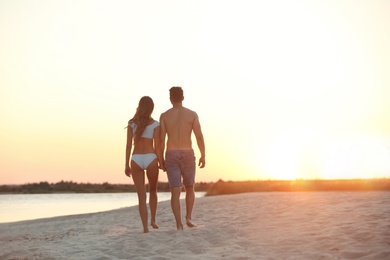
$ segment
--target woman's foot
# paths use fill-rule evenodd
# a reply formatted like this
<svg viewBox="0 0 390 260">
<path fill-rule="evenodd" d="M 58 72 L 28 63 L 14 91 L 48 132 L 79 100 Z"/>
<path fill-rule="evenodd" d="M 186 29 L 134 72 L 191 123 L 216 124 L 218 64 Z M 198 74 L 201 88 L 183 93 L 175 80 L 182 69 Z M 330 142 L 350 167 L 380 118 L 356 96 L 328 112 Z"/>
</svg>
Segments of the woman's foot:
<svg viewBox="0 0 390 260">
<path fill-rule="evenodd" d="M 183 230 L 184 229 L 182 224 L 180 223 L 181 224 L 177 224 L 177 230 Z"/>
<path fill-rule="evenodd" d="M 152 220 L 151 225 L 154 229 L 158 229 L 159 227 L 154 220 L 153 222 Z"/>
<path fill-rule="evenodd" d="M 197 225 L 193 223 L 191 223 L 193 222 L 189 219 L 186 220 L 186 225 L 191 228 L 194 227 L 198 226 Z"/>
</svg>

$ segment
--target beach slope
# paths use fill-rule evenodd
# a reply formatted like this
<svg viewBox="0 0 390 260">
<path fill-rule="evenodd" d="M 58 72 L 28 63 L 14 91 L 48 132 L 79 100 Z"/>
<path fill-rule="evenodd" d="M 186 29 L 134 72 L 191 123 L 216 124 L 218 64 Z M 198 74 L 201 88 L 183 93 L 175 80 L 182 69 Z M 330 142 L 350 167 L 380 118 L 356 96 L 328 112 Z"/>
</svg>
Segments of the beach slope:
<svg viewBox="0 0 390 260">
<path fill-rule="evenodd" d="M 199 225 L 195 228 L 187 228 L 183 231 L 176 231 L 169 201 L 159 202 L 157 220 L 161 228 L 143 235 L 137 207 L 132 207 L 104 212 L 0 224 L 0 259 L 180 259 L 390 259 L 390 192 L 264 192 L 206 197 L 197 199 L 193 215 L 193 221 Z"/>
</svg>

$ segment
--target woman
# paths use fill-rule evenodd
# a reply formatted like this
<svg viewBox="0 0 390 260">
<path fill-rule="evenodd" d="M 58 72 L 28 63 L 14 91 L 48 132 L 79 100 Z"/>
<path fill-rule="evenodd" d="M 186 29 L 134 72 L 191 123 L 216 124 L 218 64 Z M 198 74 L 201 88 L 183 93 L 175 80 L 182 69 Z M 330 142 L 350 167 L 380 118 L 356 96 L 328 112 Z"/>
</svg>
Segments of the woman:
<svg viewBox="0 0 390 260">
<path fill-rule="evenodd" d="M 145 96 L 140 99 L 138 107 L 134 116 L 128 123 L 127 132 L 126 157 L 125 173 L 128 177 L 132 176 L 137 191 L 139 206 L 139 211 L 143 227 L 145 233 L 149 232 L 148 223 L 148 213 L 146 200 L 145 176 L 144 172 L 146 169 L 146 173 L 149 183 L 149 191 L 150 195 L 149 202 L 151 214 L 151 226 L 156 229 L 159 228 L 156 222 L 157 198 L 157 186 L 159 169 L 159 165 L 164 171 L 163 154 L 160 142 L 160 124 L 151 117 L 154 107 L 153 101 L 149 96 Z M 130 163 L 130 155 L 134 143 L 134 147 Z"/>
</svg>

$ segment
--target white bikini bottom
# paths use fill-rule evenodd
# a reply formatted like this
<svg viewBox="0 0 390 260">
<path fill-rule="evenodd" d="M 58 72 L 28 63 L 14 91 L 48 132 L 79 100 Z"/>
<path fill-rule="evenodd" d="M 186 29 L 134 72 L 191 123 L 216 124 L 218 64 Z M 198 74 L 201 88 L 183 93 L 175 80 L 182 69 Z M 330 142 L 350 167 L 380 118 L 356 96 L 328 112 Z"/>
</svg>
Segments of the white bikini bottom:
<svg viewBox="0 0 390 260">
<path fill-rule="evenodd" d="M 154 153 L 149 153 L 145 154 L 133 154 L 132 157 L 132 161 L 134 161 L 138 166 L 144 170 L 146 169 L 153 160 L 157 158 L 156 154 Z"/>
</svg>

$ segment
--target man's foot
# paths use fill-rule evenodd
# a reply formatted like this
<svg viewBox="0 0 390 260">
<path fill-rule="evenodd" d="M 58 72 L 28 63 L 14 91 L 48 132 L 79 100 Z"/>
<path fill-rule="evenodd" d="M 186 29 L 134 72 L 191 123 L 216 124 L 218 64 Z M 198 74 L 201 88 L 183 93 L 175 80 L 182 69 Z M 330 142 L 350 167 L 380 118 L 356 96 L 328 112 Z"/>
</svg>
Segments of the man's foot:
<svg viewBox="0 0 390 260">
<path fill-rule="evenodd" d="M 157 222 L 151 222 L 151 226 L 155 229 L 158 229 L 160 227 L 155 223 Z"/>
<path fill-rule="evenodd" d="M 193 223 L 192 222 L 192 221 L 187 219 L 186 221 L 186 225 L 191 228 L 193 227 L 197 227 L 197 225 Z"/>
<path fill-rule="evenodd" d="M 149 229 L 147 228 L 145 229 L 144 229 L 143 233 L 149 233 Z"/>
</svg>

